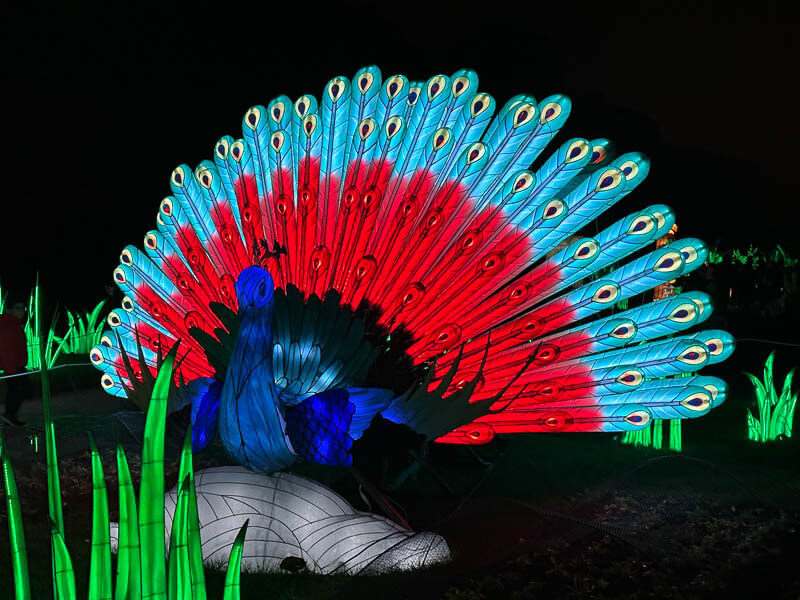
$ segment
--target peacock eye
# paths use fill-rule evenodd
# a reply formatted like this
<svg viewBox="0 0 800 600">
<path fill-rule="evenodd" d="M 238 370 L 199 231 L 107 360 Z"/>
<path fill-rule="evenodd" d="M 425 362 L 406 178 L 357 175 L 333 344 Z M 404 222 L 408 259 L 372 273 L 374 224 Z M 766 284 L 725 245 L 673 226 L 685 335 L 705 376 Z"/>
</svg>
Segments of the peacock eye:
<svg viewBox="0 0 800 600">
<path fill-rule="evenodd" d="M 562 106 L 557 102 L 551 102 L 542 107 L 540 115 L 540 123 L 544 124 L 551 121 L 556 118 L 561 114 L 562 110 Z"/>
<path fill-rule="evenodd" d="M 706 392 L 697 392 L 692 394 L 680 402 L 681 405 L 691 410 L 700 412 L 706 410 L 710 404 L 711 400 L 710 394 Z"/>
<path fill-rule="evenodd" d="M 724 348 L 723 341 L 719 338 L 714 338 L 704 342 L 709 352 L 712 356 L 716 356 L 722 353 Z"/>
<path fill-rule="evenodd" d="M 215 148 L 215 152 L 218 157 L 223 160 L 226 159 L 228 153 L 229 147 L 229 143 L 227 139 L 224 138 L 220 139 Z"/>
<path fill-rule="evenodd" d="M 486 154 L 486 147 L 483 143 L 479 142 L 475 142 L 465 151 L 466 159 L 466 164 L 473 164 Z"/>
<path fill-rule="evenodd" d="M 472 118 L 475 118 L 489 108 L 491 102 L 491 98 L 486 94 L 477 94 L 472 101 L 470 110 Z"/>
<path fill-rule="evenodd" d="M 542 217 L 545 220 L 553 219 L 563 214 L 566 206 L 564 202 L 558 199 L 553 199 L 545 206 Z"/>
<path fill-rule="evenodd" d="M 341 98 L 344 93 L 346 88 L 346 84 L 344 80 L 340 78 L 335 78 L 330 81 L 327 90 L 327 92 L 331 101 L 335 103 Z"/>
<path fill-rule="evenodd" d="M 648 215 L 642 215 L 635 219 L 628 229 L 628 233 L 635 235 L 643 235 L 652 231 L 655 225 L 654 219 Z"/>
<path fill-rule="evenodd" d="M 600 175 L 596 185 L 595 190 L 599 192 L 603 192 L 611 190 L 619 186 L 624 180 L 624 176 L 620 170 L 613 168 L 609 168 Z"/>
<path fill-rule="evenodd" d="M 519 174 L 516 178 L 513 185 L 512 189 L 513 193 L 517 193 L 525 190 L 529 188 L 533 183 L 535 178 L 533 174 L 526 171 Z"/>
<path fill-rule="evenodd" d="M 417 86 L 410 88 L 409 93 L 407 99 L 407 105 L 410 107 L 415 105 L 419 97 L 420 91 L 421 93 L 421 88 Z"/>
<path fill-rule="evenodd" d="M 698 311 L 695 304 L 691 303 L 685 303 L 680 305 L 674 310 L 670 314 L 668 318 L 672 321 L 682 323 L 690 322 L 695 319 Z"/>
<path fill-rule="evenodd" d="M 357 78 L 357 83 L 358 87 L 362 94 L 367 92 L 374 82 L 374 78 L 373 74 L 368 71 L 366 71 Z"/>
<path fill-rule="evenodd" d="M 387 80 L 385 84 L 385 88 L 388 98 L 392 100 L 400 93 L 405 85 L 404 77 L 399 76 L 395 76 Z"/>
<path fill-rule="evenodd" d="M 642 383 L 644 379 L 644 375 L 642 371 L 638 369 L 631 369 L 626 371 L 618 377 L 617 377 L 616 381 L 624 385 L 632 387 L 637 387 Z"/>
<path fill-rule="evenodd" d="M 702 386 L 709 392 L 712 401 L 716 400 L 720 392 L 719 388 L 715 385 L 709 383 Z"/>
<path fill-rule="evenodd" d="M 281 149 L 284 143 L 285 137 L 282 131 L 277 131 L 272 135 L 270 143 L 273 148 L 276 152 L 280 152 Z"/>
<path fill-rule="evenodd" d="M 653 269 L 656 271 L 666 273 L 674 271 L 680 268 L 683 263 L 681 255 L 676 252 L 666 252 L 660 259 Z"/>
<path fill-rule="evenodd" d="M 446 128 L 439 128 L 432 136 L 432 144 L 434 152 L 439 150 L 446 145 L 450 138 L 450 129 Z"/>
<path fill-rule="evenodd" d="M 240 162 L 244 154 L 244 144 L 240 141 L 236 141 L 231 145 L 230 152 L 236 162 Z"/>
<path fill-rule="evenodd" d="M 317 116 L 314 114 L 308 114 L 303 120 L 303 132 L 305 133 L 306 137 L 310 138 L 317 126 Z"/>
<path fill-rule="evenodd" d="M 273 103 L 270 110 L 270 118 L 276 123 L 280 123 L 283 117 L 285 109 L 285 105 L 282 101 L 278 101 Z"/>
<path fill-rule="evenodd" d="M 650 421 L 651 417 L 649 413 L 643 410 L 638 410 L 630 413 L 624 417 L 624 420 L 632 425 L 643 426 L 647 424 Z"/>
<path fill-rule="evenodd" d="M 565 163 L 568 164 L 583 159 L 590 150 L 590 144 L 585 140 L 581 139 L 575 141 L 568 147 L 565 158 Z"/>
<path fill-rule="evenodd" d="M 211 171 L 205 166 L 201 166 L 196 170 L 195 175 L 196 178 L 205 189 L 211 189 L 213 182 L 213 175 Z"/>
<path fill-rule="evenodd" d="M 174 169 L 171 175 L 171 181 L 176 187 L 183 188 L 185 181 L 185 176 L 184 169 L 179 166 Z"/>
<path fill-rule="evenodd" d="M 470 85 L 469 78 L 461 76 L 454 79 L 452 83 L 452 93 L 454 97 L 458 97 L 466 91 L 467 91 Z"/>
<path fill-rule="evenodd" d="M 394 116 L 388 119 L 384 127 L 384 131 L 388 140 L 393 137 L 401 130 L 402 124 L 402 118 L 398 116 Z"/>
<path fill-rule="evenodd" d="M 249 129 L 254 130 L 258 127 L 258 125 L 261 119 L 261 111 L 259 107 L 251 107 L 246 113 L 244 118 L 244 122 Z"/>
<path fill-rule="evenodd" d="M 375 129 L 376 125 L 374 120 L 370 118 L 365 118 L 367 119 L 362 120 L 359 126 L 358 130 L 358 134 L 361 140 L 366 140 L 372 133 Z"/>
<path fill-rule="evenodd" d="M 536 107 L 527 103 L 523 103 L 518 106 L 515 112 L 512 127 L 517 128 L 526 124 L 532 120 L 536 113 Z"/>
<path fill-rule="evenodd" d="M 638 164 L 634 161 L 626 161 L 619 167 L 627 181 L 635 177 L 639 173 L 639 168 Z"/>
<path fill-rule="evenodd" d="M 585 260 L 594 257 L 599 250 L 599 244 L 595 240 L 589 239 L 579 245 L 573 254 L 573 258 Z"/>
<path fill-rule="evenodd" d="M 708 354 L 706 347 L 698 345 L 693 345 L 685 350 L 677 357 L 680 362 L 691 365 L 698 365 L 703 363 L 706 361 Z"/>
<path fill-rule="evenodd" d="M 688 245 L 685 247 L 680 249 L 681 255 L 684 261 L 687 265 L 692 263 L 698 259 L 698 253 L 696 249 L 690 245 Z"/>
<path fill-rule="evenodd" d="M 431 101 L 437 97 L 441 93 L 445 87 L 447 82 L 446 78 L 440 75 L 434 77 L 429 80 L 427 87 L 427 92 L 428 100 Z"/>
<path fill-rule="evenodd" d="M 311 105 L 311 99 L 307 96 L 302 96 L 295 101 L 294 108 L 295 112 L 297 116 L 301 119 L 305 117 L 308 110 Z"/>
<path fill-rule="evenodd" d="M 610 283 L 609 284 L 605 284 L 599 287 L 592 297 L 593 302 L 606 303 L 614 302 L 619 294 L 619 288 L 616 284 Z"/>
</svg>

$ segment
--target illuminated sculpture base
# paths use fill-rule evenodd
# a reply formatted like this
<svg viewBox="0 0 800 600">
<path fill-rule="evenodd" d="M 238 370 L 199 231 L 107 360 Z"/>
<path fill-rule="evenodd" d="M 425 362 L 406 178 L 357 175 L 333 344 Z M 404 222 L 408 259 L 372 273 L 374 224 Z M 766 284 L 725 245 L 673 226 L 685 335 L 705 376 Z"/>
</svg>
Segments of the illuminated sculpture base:
<svg viewBox="0 0 800 600">
<path fill-rule="evenodd" d="M 245 520 L 249 520 L 242 561 L 243 570 L 276 571 L 286 567 L 286 559 L 302 559 L 306 569 L 314 573 L 379 574 L 396 571 L 417 569 L 449 561 L 450 551 L 443 537 L 429 532 L 414 533 L 381 516 L 357 511 L 343 498 L 331 490 L 307 478 L 283 472 L 266 475 L 235 466 L 202 469 L 195 476 L 203 559 L 206 564 L 218 566 L 226 564 L 236 535 Z M 167 540 L 177 499 L 178 488 L 173 488 L 165 497 Z M 112 524 L 112 548 L 117 546 L 116 524 Z M 287 564 L 299 564 L 298 560 L 290 560 Z"/>
</svg>

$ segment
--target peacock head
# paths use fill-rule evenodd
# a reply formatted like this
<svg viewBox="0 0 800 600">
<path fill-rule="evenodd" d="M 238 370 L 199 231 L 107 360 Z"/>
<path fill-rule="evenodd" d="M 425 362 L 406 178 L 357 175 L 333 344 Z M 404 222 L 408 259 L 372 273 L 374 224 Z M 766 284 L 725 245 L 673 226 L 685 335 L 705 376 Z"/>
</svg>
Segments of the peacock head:
<svg viewBox="0 0 800 600">
<path fill-rule="evenodd" d="M 258 266 L 252 266 L 243 270 L 240 274 L 236 282 L 235 286 L 239 307 L 239 313 L 241 314 L 251 309 L 259 309 L 268 305 L 272 301 L 274 290 L 274 284 L 273 279 L 268 271 Z"/>
</svg>

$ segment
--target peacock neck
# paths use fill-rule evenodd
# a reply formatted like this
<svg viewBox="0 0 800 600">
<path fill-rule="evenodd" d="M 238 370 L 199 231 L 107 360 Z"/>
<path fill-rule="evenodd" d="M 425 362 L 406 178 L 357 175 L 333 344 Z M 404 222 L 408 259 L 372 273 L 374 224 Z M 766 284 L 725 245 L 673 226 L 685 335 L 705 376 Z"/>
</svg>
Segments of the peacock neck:
<svg viewBox="0 0 800 600">
<path fill-rule="evenodd" d="M 249 468 L 264 472 L 273 472 L 287 467 L 296 460 L 285 434 L 285 423 L 278 400 L 273 371 L 272 333 L 273 329 L 273 306 L 271 302 L 263 307 L 251 307 L 242 312 L 240 326 L 222 393 L 220 416 L 220 434 L 227 451 L 241 464 Z"/>
</svg>

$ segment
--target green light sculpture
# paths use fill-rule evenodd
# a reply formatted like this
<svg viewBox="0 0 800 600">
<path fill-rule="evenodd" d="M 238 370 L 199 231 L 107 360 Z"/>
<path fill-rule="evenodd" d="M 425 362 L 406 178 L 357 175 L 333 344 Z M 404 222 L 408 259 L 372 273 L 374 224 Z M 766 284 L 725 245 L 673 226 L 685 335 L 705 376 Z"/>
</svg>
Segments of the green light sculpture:
<svg viewBox="0 0 800 600">
<path fill-rule="evenodd" d="M 14 580 L 16 600 L 26 600 L 31 599 L 27 555 L 20 501 L 12 466 L 6 451 L 4 438 L 0 437 L 0 457 L 2 457 L 2 466 L 8 519 L 9 539 Z"/>
<path fill-rule="evenodd" d="M 139 532 L 138 520 L 135 495 L 129 468 L 123 448 L 118 443 L 116 453 L 117 459 L 119 486 L 119 512 L 117 570 L 115 600 L 135 600 L 141 597 L 141 578 Z"/>
<path fill-rule="evenodd" d="M 778 439 L 791 437 L 794 412 L 797 404 L 798 394 L 791 391 L 794 368 L 787 374 L 784 380 L 782 390 L 778 393 L 773 375 L 773 366 L 775 355 L 774 350 L 766 360 L 764 371 L 763 382 L 751 373 L 745 373 L 753 385 L 755 390 L 758 410 L 758 417 L 754 416 L 752 412 L 748 409 L 747 419 L 749 439 L 758 442 L 766 442 Z"/>
<path fill-rule="evenodd" d="M 179 521 L 173 524 L 170 563 L 170 584 L 167 588 L 164 537 L 164 495 L 163 466 L 166 405 L 169 385 L 177 349 L 176 345 L 165 359 L 156 379 L 146 423 L 140 491 L 141 514 L 137 514 L 135 497 L 126 455 L 119 444 L 116 451 L 119 479 L 120 517 L 116 587 L 111 572 L 109 517 L 107 493 L 100 455 L 90 435 L 93 495 L 92 540 L 88 598 L 92 600 L 112 600 L 111 589 L 115 588 L 114 600 L 149 600 L 155 598 L 169 599 L 206 600 L 191 451 L 191 431 L 187 436 L 182 453 L 180 472 L 182 484 L 177 517 Z M 47 365 L 45 361 L 41 372 L 48 471 L 48 500 L 50 513 L 53 585 L 54 600 L 77 600 L 74 570 L 65 539 Z M 31 600 L 27 557 L 20 500 L 8 454 L 0 437 L 0 449 L 9 525 L 9 537 L 16 600 Z M 224 595 L 225 600 L 239 600 L 239 573 L 246 527 L 246 522 L 237 536 L 228 565 Z M 38 351 L 44 352 L 42 343 Z"/>
<path fill-rule="evenodd" d="M 139 531 L 141 566 L 142 598 L 166 600 L 167 596 L 164 544 L 165 527 L 164 520 L 164 478 L 163 467 L 165 426 L 168 394 L 177 348 L 177 344 L 167 355 L 156 379 L 147 414 L 144 437 L 139 503 Z"/>
<path fill-rule="evenodd" d="M 240 596 L 240 577 L 241 563 L 245 538 L 249 520 L 246 520 L 236 537 L 232 547 L 226 574 L 223 600 L 238 600 Z"/>
<path fill-rule="evenodd" d="M 93 438 L 89 435 L 91 455 L 93 495 L 92 539 L 88 600 L 112 600 L 112 586 L 109 515 L 107 492 L 101 459 Z"/>
</svg>

